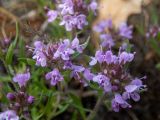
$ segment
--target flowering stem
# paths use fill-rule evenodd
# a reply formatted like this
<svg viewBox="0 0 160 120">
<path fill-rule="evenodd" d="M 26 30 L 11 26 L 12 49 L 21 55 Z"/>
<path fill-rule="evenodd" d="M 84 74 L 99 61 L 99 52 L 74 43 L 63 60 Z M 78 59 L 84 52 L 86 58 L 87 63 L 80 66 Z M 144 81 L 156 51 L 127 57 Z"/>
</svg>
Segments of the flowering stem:
<svg viewBox="0 0 160 120">
<path fill-rule="evenodd" d="M 96 115 L 96 114 L 98 111 L 105 96 L 105 94 L 103 94 L 98 100 L 93 110 L 89 115 L 87 118 L 87 120 L 93 120 L 93 119 Z"/>
</svg>

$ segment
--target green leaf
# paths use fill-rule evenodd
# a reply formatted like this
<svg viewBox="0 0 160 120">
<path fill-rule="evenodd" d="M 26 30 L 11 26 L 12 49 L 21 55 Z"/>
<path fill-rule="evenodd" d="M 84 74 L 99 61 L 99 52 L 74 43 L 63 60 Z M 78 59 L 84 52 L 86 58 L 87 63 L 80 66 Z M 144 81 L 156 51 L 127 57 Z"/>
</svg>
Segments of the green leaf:
<svg viewBox="0 0 160 120">
<path fill-rule="evenodd" d="M 24 58 L 25 56 L 25 44 L 23 39 L 19 39 L 19 56 L 20 58 Z"/>
<path fill-rule="evenodd" d="M 151 39 L 150 42 L 152 47 L 159 56 L 160 54 L 160 48 L 157 41 L 155 39 Z"/>
<path fill-rule="evenodd" d="M 72 119 L 70 120 L 77 120 L 78 115 L 77 117 L 78 112 L 77 111 L 74 111 L 73 115 L 72 113 Z"/>
<path fill-rule="evenodd" d="M 80 99 L 79 97 L 74 95 L 75 94 L 70 94 L 70 96 L 73 101 L 72 105 L 77 108 L 82 116 L 83 119 L 86 119 L 85 110 L 87 109 L 84 109 Z"/>
<path fill-rule="evenodd" d="M 158 19 L 159 16 L 156 8 L 152 7 L 151 11 L 151 15 L 150 13 L 151 17 L 150 15 L 151 21 L 153 24 L 158 24 L 159 18 Z"/>
<path fill-rule="evenodd" d="M 158 32 L 157 35 L 157 40 L 160 41 L 160 32 Z"/>
<path fill-rule="evenodd" d="M 57 116 L 65 111 L 69 106 L 69 104 L 67 104 L 63 106 L 61 105 L 59 105 L 59 109 L 61 109 L 59 111 L 55 113 L 53 117 Z"/>
<path fill-rule="evenodd" d="M 90 40 L 90 36 L 89 36 L 84 44 L 81 45 L 81 46 L 84 50 L 87 46 Z"/>
<path fill-rule="evenodd" d="M 35 65 L 35 61 L 33 59 L 27 58 L 18 58 L 18 60 L 32 66 Z"/>
<path fill-rule="evenodd" d="M 18 23 L 16 23 L 16 36 L 14 40 L 15 41 L 11 43 L 6 54 L 6 58 L 5 59 L 7 64 L 11 64 L 12 62 L 14 51 L 15 48 L 18 40 L 18 31 L 19 33 L 18 27 Z"/>
<path fill-rule="evenodd" d="M 158 63 L 157 65 L 156 63 L 156 68 L 160 70 L 160 63 Z"/>
<path fill-rule="evenodd" d="M 0 59 L 3 59 L 3 52 L 0 46 Z"/>
<path fill-rule="evenodd" d="M 6 62 L 7 64 L 11 64 L 13 55 L 14 47 L 15 49 L 13 42 L 9 47 L 9 48 L 6 55 Z"/>
</svg>

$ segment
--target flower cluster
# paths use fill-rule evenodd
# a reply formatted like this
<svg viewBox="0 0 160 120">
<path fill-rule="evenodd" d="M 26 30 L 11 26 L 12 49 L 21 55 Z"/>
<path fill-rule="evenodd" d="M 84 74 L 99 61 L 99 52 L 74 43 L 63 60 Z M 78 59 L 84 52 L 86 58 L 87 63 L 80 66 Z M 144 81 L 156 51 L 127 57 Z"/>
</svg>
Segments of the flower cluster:
<svg viewBox="0 0 160 120">
<path fill-rule="evenodd" d="M 13 81 L 19 83 L 17 84 L 21 87 L 26 86 L 27 82 L 30 78 L 30 73 L 28 72 L 23 74 L 18 74 L 14 76 Z"/>
<path fill-rule="evenodd" d="M 9 100 L 10 104 L 10 109 L 11 109 L 17 112 L 17 113 L 22 112 L 24 112 L 25 114 L 30 111 L 26 111 L 26 108 L 32 104 L 33 104 L 34 100 L 34 97 L 30 95 L 29 96 L 26 92 L 26 88 L 25 90 L 27 82 L 30 78 L 30 73 L 28 72 L 26 73 L 16 74 L 13 78 L 13 80 L 16 84 L 17 82 L 20 88 L 18 91 L 14 92 L 9 92 L 7 95 L 7 99 Z M 19 118 L 15 119 L 16 120 Z"/>
<path fill-rule="evenodd" d="M 95 0 L 91 1 L 92 2 L 88 5 L 86 4 L 84 0 L 62 0 L 62 1 L 58 6 L 57 10 L 49 10 L 47 14 L 48 18 L 48 22 L 52 22 L 59 16 L 61 20 L 60 25 L 64 25 L 67 31 L 72 31 L 74 29 L 78 29 L 82 30 L 85 25 L 88 25 L 87 18 L 88 11 L 92 10 L 94 13 L 95 15 L 96 13 L 97 6 L 98 6 L 96 1 Z"/>
<path fill-rule="evenodd" d="M 72 56 L 76 53 L 83 53 L 84 48 L 82 44 L 81 46 L 79 40 L 76 36 L 71 42 L 68 38 L 58 43 L 45 45 L 42 41 L 37 41 L 34 43 L 35 49 L 34 47 L 33 57 L 36 61 L 36 65 L 44 67 L 48 66 L 52 66 L 52 71 L 47 73 L 45 77 L 47 81 L 50 80 L 50 84 L 54 86 L 60 81 L 64 80 L 62 73 L 63 70 L 71 70 L 71 77 L 78 80 L 86 86 L 93 82 L 98 84 L 104 91 L 106 93 L 112 94 L 112 107 L 114 111 L 118 112 L 120 108 L 129 108 L 132 106 L 128 102 L 129 99 L 133 99 L 135 101 L 139 101 L 140 98 L 139 93 L 141 89 L 147 86 L 143 85 L 141 79 L 133 78 L 126 70 L 125 66 L 129 63 L 133 61 L 135 53 L 126 52 L 122 45 L 117 56 L 111 49 L 115 43 L 114 39 L 121 39 L 119 40 L 128 39 L 132 39 L 132 26 L 128 26 L 124 23 L 120 25 L 119 30 L 115 32 L 113 28 L 112 21 L 107 19 L 107 21 L 103 21 L 98 24 L 94 27 L 94 30 L 100 33 L 100 37 L 101 41 L 100 46 L 101 49 L 97 50 L 94 57 L 89 57 L 92 59 L 89 63 L 89 67 L 81 65 L 77 65 L 73 64 Z M 65 14 L 67 13 L 74 14 L 73 9 L 67 6 L 67 11 L 63 11 L 63 8 L 61 14 Z M 98 71 L 91 72 L 93 68 L 99 66 Z M 61 6 L 66 5 L 65 3 Z M 116 36 L 113 38 L 114 34 Z"/>
<path fill-rule="evenodd" d="M 79 39 L 76 37 L 71 41 L 68 39 L 66 39 L 58 43 L 50 43 L 46 45 L 40 41 L 36 41 L 34 44 L 35 48 L 34 47 L 33 57 L 36 61 L 36 65 L 44 67 L 49 66 L 53 66 L 54 70 L 46 74 L 46 78 L 47 80 L 51 80 L 51 85 L 54 86 L 58 83 L 56 82 L 62 81 L 64 79 L 60 72 L 58 71 L 60 70 L 73 69 L 73 65 L 74 66 L 71 61 L 72 61 L 72 56 L 76 53 L 82 53 L 82 52 L 84 48 L 84 44 L 80 45 Z"/>
<path fill-rule="evenodd" d="M 46 80 L 53 86 L 57 85 L 59 82 L 64 80 L 63 71 L 69 70 L 71 74 L 70 73 L 71 78 L 78 80 L 86 86 L 93 83 L 98 85 L 99 87 L 103 89 L 106 94 L 112 95 L 112 107 L 114 111 L 118 112 L 120 108 L 129 108 L 132 106 L 128 103 L 131 98 L 135 101 L 139 101 L 140 99 L 139 93 L 143 87 L 147 87 L 142 84 L 142 80 L 138 78 L 133 78 L 126 69 L 127 64 L 133 61 L 135 53 L 126 52 L 123 48 L 127 45 L 122 45 L 119 50 L 118 54 L 113 53 L 112 47 L 118 42 L 114 40 L 119 40 L 119 41 L 127 39 L 132 39 L 132 31 L 133 27 L 129 26 L 125 23 L 123 23 L 119 26 L 118 31 L 115 31 L 111 20 L 104 20 L 94 26 L 94 31 L 100 33 L 100 39 L 101 41 L 99 50 L 97 50 L 94 57 L 90 57 L 91 61 L 89 62 L 89 66 L 81 64 L 78 65 L 74 63 L 73 55 L 83 53 L 85 46 L 81 45 L 77 35 L 73 40 L 65 39 L 59 42 L 46 44 L 40 41 L 36 41 L 34 44 L 33 59 L 35 59 L 37 66 L 45 67 L 49 66 L 52 70 L 45 75 Z M 47 17 L 48 15 L 48 22 L 52 22 L 59 17 L 61 21 L 59 25 L 64 25 L 67 31 L 72 31 L 75 29 L 83 29 L 84 26 L 88 24 L 87 19 L 88 10 L 92 10 L 95 15 L 98 5 L 94 0 L 88 5 L 82 0 L 62 0 L 58 6 L 57 10 L 48 10 Z M 97 68 L 98 67 L 97 71 L 93 68 Z"/>
<path fill-rule="evenodd" d="M 6 111 L 1 113 L 0 114 L 0 120 L 19 120 L 19 118 L 16 114 L 15 111 L 9 110 Z"/>
<path fill-rule="evenodd" d="M 102 47 L 106 47 L 110 48 L 114 46 L 115 44 L 115 40 L 120 40 L 118 41 L 122 40 L 127 39 L 132 39 L 132 31 L 133 27 L 131 26 L 129 26 L 125 23 L 120 24 L 119 29 L 118 27 L 118 31 L 115 31 L 113 26 L 112 24 L 112 20 L 108 19 L 110 20 L 104 20 L 95 25 L 93 28 L 94 31 L 100 33 L 100 38 Z"/>
<path fill-rule="evenodd" d="M 34 97 L 29 95 L 24 91 L 20 90 L 22 91 L 14 92 L 15 93 L 12 92 L 11 94 L 11 92 L 7 94 L 7 97 L 11 104 L 10 105 L 12 110 L 14 110 L 18 112 L 20 111 L 24 111 L 25 109 L 25 108 L 34 103 L 34 99 L 36 99 Z"/>
<path fill-rule="evenodd" d="M 91 57 L 90 66 L 99 66 L 101 71 L 93 74 L 93 73 L 90 72 L 88 75 L 90 75 L 92 74 L 92 78 L 91 81 L 96 82 L 99 86 L 103 88 L 106 93 L 111 93 L 115 96 L 112 101 L 112 107 L 114 111 L 118 112 L 120 108 L 120 107 L 125 108 L 130 108 L 131 106 L 127 101 L 127 100 L 132 99 L 135 101 L 139 101 L 140 99 L 139 93 L 141 89 L 139 88 L 143 88 L 147 86 L 143 85 L 141 79 L 135 78 L 135 79 L 126 71 L 125 66 L 126 64 L 131 63 L 134 58 L 134 54 L 136 53 L 128 53 L 125 51 L 119 51 L 119 54 L 115 56 L 111 50 L 106 50 L 104 53 L 103 49 L 101 50 L 96 51 L 95 57 Z"/>
</svg>

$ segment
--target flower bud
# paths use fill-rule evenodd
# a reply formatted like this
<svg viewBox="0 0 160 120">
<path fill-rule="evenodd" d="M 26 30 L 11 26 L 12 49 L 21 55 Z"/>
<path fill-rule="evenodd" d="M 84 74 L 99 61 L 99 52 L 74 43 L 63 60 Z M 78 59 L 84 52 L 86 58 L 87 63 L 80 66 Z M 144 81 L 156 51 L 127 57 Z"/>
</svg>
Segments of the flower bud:
<svg viewBox="0 0 160 120">
<path fill-rule="evenodd" d="M 31 104 L 34 102 L 34 97 L 33 96 L 29 96 L 27 100 L 28 103 Z"/>
<path fill-rule="evenodd" d="M 8 92 L 7 97 L 10 101 L 14 101 L 15 99 L 15 97 L 14 93 L 9 93 Z"/>
<path fill-rule="evenodd" d="M 15 103 L 14 106 L 16 111 L 18 111 L 20 109 L 21 105 L 19 103 Z"/>
</svg>

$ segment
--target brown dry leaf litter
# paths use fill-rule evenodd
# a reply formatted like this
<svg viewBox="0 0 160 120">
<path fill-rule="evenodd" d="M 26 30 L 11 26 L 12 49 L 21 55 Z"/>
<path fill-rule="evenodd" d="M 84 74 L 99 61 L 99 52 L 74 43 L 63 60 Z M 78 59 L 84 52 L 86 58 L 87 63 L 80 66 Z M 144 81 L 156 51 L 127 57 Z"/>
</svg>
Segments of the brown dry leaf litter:
<svg viewBox="0 0 160 120">
<path fill-rule="evenodd" d="M 113 24 L 117 27 L 120 23 L 125 22 L 126 22 L 129 16 L 133 14 L 136 14 L 141 13 L 142 9 L 142 5 L 146 5 L 150 3 L 152 1 L 150 0 L 100 0 L 99 6 L 100 4 L 99 11 L 99 16 L 97 21 L 104 20 L 102 19 L 107 19 L 109 18 L 113 20 Z"/>
</svg>

